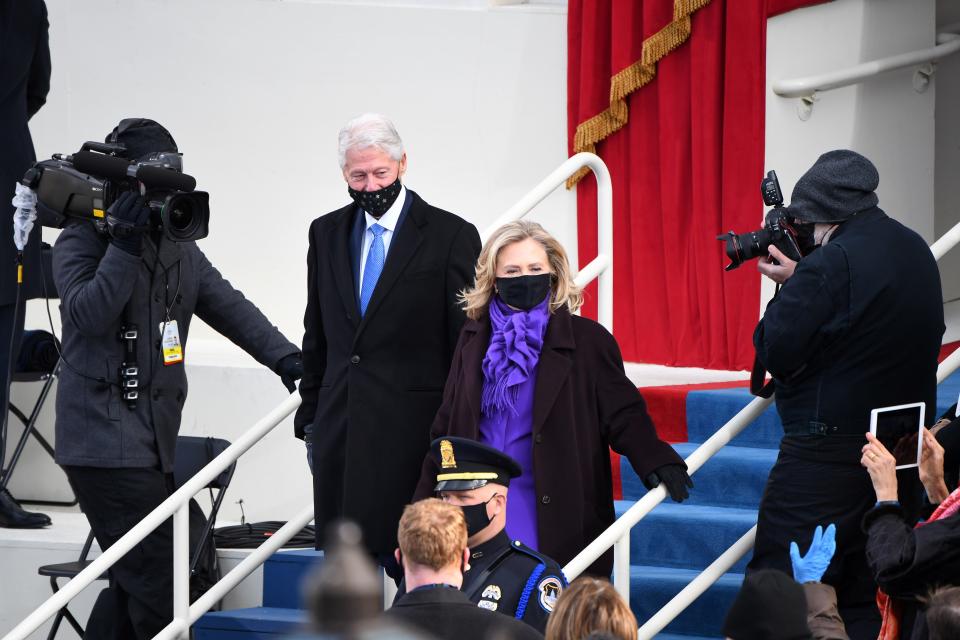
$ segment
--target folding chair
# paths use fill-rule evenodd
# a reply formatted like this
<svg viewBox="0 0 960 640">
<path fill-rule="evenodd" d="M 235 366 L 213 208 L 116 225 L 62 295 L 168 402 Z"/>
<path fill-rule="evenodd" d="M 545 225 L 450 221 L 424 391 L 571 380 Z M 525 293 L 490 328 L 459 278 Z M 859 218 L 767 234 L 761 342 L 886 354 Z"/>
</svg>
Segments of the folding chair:
<svg viewBox="0 0 960 640">
<path fill-rule="evenodd" d="M 188 436 L 177 437 L 174 470 L 174 484 L 178 489 L 230 445 L 228 441 L 216 438 Z M 235 470 L 235 462 L 204 487 L 210 492 L 211 509 L 202 533 L 191 556 L 191 576 L 195 571 L 207 538 L 212 535 L 217 515 Z M 87 538 L 77 561 L 42 566 L 38 568 L 38 575 L 49 577 L 52 591 L 56 593 L 59 589 L 57 580 L 61 578 L 72 579 L 93 562 L 87 559 L 94 537 L 92 530 Z M 84 633 L 83 628 L 66 606 L 58 611 L 47 638 L 53 640 L 64 617 L 82 639 Z M 108 578 L 106 573 L 97 578 L 103 580 Z"/>
</svg>

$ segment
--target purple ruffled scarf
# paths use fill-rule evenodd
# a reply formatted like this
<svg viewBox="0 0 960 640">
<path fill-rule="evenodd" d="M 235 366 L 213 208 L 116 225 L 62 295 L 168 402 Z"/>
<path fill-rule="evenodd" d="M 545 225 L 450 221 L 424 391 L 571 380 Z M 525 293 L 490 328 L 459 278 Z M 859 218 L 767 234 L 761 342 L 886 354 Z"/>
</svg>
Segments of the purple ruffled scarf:
<svg viewBox="0 0 960 640">
<path fill-rule="evenodd" d="M 515 415 L 520 385 L 528 380 L 538 363 L 549 318 L 549 296 L 542 302 L 528 311 L 519 311 L 510 308 L 495 295 L 489 306 L 492 333 L 488 349 L 482 364 L 484 380 L 481 402 L 481 410 L 484 415 L 493 416 L 507 412 Z"/>
</svg>

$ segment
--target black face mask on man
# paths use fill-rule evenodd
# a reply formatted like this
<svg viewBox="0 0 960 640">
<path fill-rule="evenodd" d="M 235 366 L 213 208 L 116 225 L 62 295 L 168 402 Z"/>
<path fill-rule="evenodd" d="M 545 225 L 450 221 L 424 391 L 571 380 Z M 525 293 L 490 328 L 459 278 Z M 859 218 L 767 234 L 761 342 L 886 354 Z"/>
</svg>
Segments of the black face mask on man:
<svg viewBox="0 0 960 640">
<path fill-rule="evenodd" d="M 550 292 L 552 274 L 548 273 L 496 278 L 496 284 L 497 292 L 503 302 L 512 307 L 526 311 L 531 309 L 543 301 Z"/>
<path fill-rule="evenodd" d="M 815 239 L 815 223 L 811 222 L 804 222 L 798 219 L 793 219 L 792 225 L 796 233 L 796 237 L 797 245 L 802 256 L 806 256 L 813 252 L 819 246 Z"/>
<path fill-rule="evenodd" d="M 365 211 L 375 218 L 379 219 L 389 210 L 396 200 L 401 190 L 400 176 L 394 182 L 387 186 L 375 191 L 358 191 L 348 186 L 348 192 L 352 200 Z"/>
<path fill-rule="evenodd" d="M 471 537 L 479 533 L 489 525 L 492 519 L 487 513 L 486 507 L 489 502 L 499 494 L 494 494 L 488 501 L 473 505 L 460 505 L 464 515 L 467 528 L 467 536 Z"/>
</svg>

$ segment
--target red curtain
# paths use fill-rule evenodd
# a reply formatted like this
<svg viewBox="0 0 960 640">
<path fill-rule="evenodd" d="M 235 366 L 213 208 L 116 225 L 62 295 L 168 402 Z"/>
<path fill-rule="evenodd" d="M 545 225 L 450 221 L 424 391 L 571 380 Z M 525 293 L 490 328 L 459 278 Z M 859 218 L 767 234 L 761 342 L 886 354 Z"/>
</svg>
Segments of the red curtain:
<svg viewBox="0 0 960 640">
<path fill-rule="evenodd" d="M 732 229 L 739 233 L 758 228 L 763 216 L 758 184 L 763 175 L 766 18 L 771 15 L 817 1 L 805 0 L 719 0 L 713 0 L 693 13 L 689 38 L 657 61 L 655 77 L 627 97 L 628 122 L 595 146 L 611 171 L 614 194 L 614 331 L 627 361 L 724 369 L 749 369 L 753 361 L 752 332 L 759 316 L 759 276 L 751 262 L 728 274 L 723 269 L 727 261 L 717 235 Z M 570 0 L 568 22 L 568 116 L 571 153 L 578 124 L 610 108 L 611 76 L 640 60 L 644 41 L 674 21 L 674 5 L 690 4 L 672 0 Z M 577 184 L 579 253 L 581 268 L 597 255 L 596 184 L 591 174 Z M 588 292 L 585 314 L 596 317 L 595 283 Z"/>
</svg>

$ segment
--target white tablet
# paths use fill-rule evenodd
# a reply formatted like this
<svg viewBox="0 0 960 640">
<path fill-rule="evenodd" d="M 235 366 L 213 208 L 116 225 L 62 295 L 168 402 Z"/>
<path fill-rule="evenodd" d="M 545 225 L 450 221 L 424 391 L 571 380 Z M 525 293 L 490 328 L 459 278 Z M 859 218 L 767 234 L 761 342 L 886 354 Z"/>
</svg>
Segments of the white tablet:
<svg viewBox="0 0 960 640">
<path fill-rule="evenodd" d="M 925 403 L 919 402 L 873 409 L 871 412 L 870 431 L 894 456 L 897 464 L 896 469 L 918 467 L 922 451 L 922 432 L 925 416 Z"/>
</svg>

